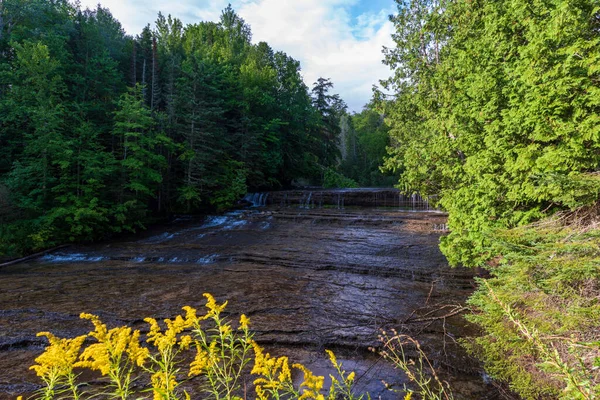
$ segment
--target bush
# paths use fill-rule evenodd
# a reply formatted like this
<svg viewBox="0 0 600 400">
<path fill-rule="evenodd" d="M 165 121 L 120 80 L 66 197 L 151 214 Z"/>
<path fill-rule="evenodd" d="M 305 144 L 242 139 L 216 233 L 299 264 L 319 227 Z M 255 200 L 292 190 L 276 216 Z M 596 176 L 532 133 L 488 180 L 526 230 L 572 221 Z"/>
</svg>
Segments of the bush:
<svg viewBox="0 0 600 400">
<path fill-rule="evenodd" d="M 351 179 L 346 177 L 330 168 L 326 168 L 324 174 L 323 187 L 328 188 L 357 188 L 359 187 L 358 183 Z"/>
</svg>

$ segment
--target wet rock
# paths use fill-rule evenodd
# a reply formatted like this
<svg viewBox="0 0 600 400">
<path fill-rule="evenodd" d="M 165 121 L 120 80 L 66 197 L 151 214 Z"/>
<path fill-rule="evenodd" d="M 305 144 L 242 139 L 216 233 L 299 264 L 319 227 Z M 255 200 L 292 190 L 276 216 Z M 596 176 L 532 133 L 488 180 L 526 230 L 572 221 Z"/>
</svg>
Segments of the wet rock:
<svg viewBox="0 0 600 400">
<path fill-rule="evenodd" d="M 478 366 L 451 339 L 467 335 L 472 329 L 459 315 L 425 324 L 407 323 L 408 317 L 429 314 L 439 304 L 461 304 L 472 291 L 472 270 L 450 269 L 438 249 L 439 233 L 434 227 L 446 223 L 443 213 L 403 212 L 396 208 L 297 208 L 271 206 L 237 211 L 219 216 L 199 218 L 185 218 L 127 241 L 74 248 L 0 270 L 0 391 L 11 397 L 36 387 L 38 380 L 28 368 L 41 350 L 39 341 L 33 340 L 37 331 L 51 331 L 61 336 L 74 336 L 89 331 L 89 322 L 78 319 L 79 312 L 97 313 L 110 327 L 126 324 L 145 330 L 144 317 L 168 318 L 177 314 L 185 304 L 202 309 L 205 303 L 202 293 L 210 292 L 220 301 L 228 300 L 231 318 L 245 312 L 250 316 L 257 340 L 275 354 L 287 354 L 293 362 L 302 362 L 327 376 L 332 372 L 323 353 L 325 348 L 337 351 L 347 370 L 356 369 L 361 378 L 359 388 L 385 399 L 395 399 L 398 395 L 385 391 L 380 379 L 402 386 L 404 379 L 396 370 L 368 351 L 368 346 L 376 346 L 379 329 L 396 328 L 415 335 L 432 355 L 437 366 L 453 366 L 445 376 L 455 386 L 460 398 L 485 399 L 491 389 L 483 380 Z M 267 199 L 276 202 L 280 195 L 270 194 Z M 373 194 L 361 193 L 363 200 Z"/>
</svg>

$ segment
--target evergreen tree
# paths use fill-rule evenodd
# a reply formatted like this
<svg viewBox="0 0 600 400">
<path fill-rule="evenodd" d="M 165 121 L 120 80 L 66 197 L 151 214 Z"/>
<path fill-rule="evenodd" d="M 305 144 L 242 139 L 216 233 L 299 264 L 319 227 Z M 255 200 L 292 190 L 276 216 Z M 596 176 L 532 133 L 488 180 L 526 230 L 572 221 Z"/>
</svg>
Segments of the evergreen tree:
<svg viewBox="0 0 600 400">
<path fill-rule="evenodd" d="M 318 129 L 317 143 L 320 147 L 317 151 L 321 165 L 326 166 L 335 165 L 340 155 L 339 146 L 339 138 L 340 132 L 339 119 L 346 108 L 346 106 L 338 95 L 330 95 L 329 92 L 333 87 L 333 83 L 328 79 L 320 78 L 314 84 L 312 91 L 313 105 L 318 114 L 320 119 Z"/>
<path fill-rule="evenodd" d="M 598 231 L 590 221 L 596 221 L 600 195 L 599 64 L 600 57 L 599 10 L 597 0 L 505 1 L 449 1 L 413 0 L 398 1 L 399 13 L 391 19 L 396 28 L 394 48 L 386 50 L 386 63 L 394 68 L 394 76 L 383 85 L 390 95 L 384 103 L 392 141 L 386 166 L 400 175 L 399 186 L 407 191 L 439 195 L 439 203 L 448 211 L 449 235 L 442 238 L 441 248 L 453 265 L 484 266 L 490 274 L 470 300 L 475 311 L 468 318 L 480 326 L 483 335 L 464 343 L 483 360 L 489 375 L 506 382 L 524 398 L 596 398 L 599 392 L 598 378 L 592 365 L 598 349 L 579 345 L 598 331 L 599 314 L 594 294 L 586 289 L 588 282 L 598 282 L 598 269 L 590 266 L 598 263 Z"/>
<path fill-rule="evenodd" d="M 533 6 L 526 2 L 457 2 L 415 1 L 400 3 L 399 14 L 392 19 L 397 29 L 395 37 L 397 46 L 386 53 L 386 63 L 395 68 L 395 75 L 386 84 L 386 88 L 395 90 L 396 97 L 386 109 L 394 143 L 386 166 L 391 170 L 402 171 L 401 187 L 440 196 L 441 205 L 450 212 L 451 234 L 443 240 L 442 248 L 453 264 L 481 265 L 489 256 L 488 231 L 496 227 L 508 227 L 528 223 L 553 210 L 576 207 L 596 199 L 600 186 L 593 173 L 597 170 L 599 140 L 596 134 L 597 102 L 593 99 L 598 87 L 594 76 L 598 38 L 592 2 L 584 1 L 571 6 L 569 2 L 540 2 Z"/>
<path fill-rule="evenodd" d="M 60 64 L 51 57 L 47 46 L 39 42 L 27 41 L 15 47 L 17 68 L 14 72 L 13 84 L 8 94 L 5 105 L 19 105 L 13 111 L 4 115 L 4 124 L 19 126 L 20 134 L 17 139 L 23 148 L 11 167 L 7 183 L 16 205 L 30 218 L 34 219 L 38 235 L 29 246 L 40 247 L 54 234 L 53 229 L 40 219 L 46 209 L 52 207 L 54 200 L 53 189 L 57 183 L 60 169 L 69 162 L 69 146 L 64 137 L 64 125 L 65 109 L 63 103 L 65 87 L 59 73 Z"/>
<path fill-rule="evenodd" d="M 178 90 L 181 94 L 181 103 L 178 109 L 178 118 L 181 135 L 185 138 L 185 150 L 180 158 L 184 163 L 184 173 L 183 184 L 179 189 L 179 200 L 186 205 L 186 210 L 190 211 L 193 205 L 199 205 L 204 195 L 216 185 L 215 176 L 218 160 L 222 158 L 228 147 L 223 142 L 225 130 L 221 123 L 225 118 L 224 100 L 221 98 L 227 84 L 225 73 L 222 67 L 202 58 L 201 54 L 198 50 L 191 56 L 187 57 L 182 66 L 182 75 L 178 83 Z"/>
<path fill-rule="evenodd" d="M 118 142 L 114 156 L 119 161 L 120 175 L 120 181 L 117 188 L 118 193 L 117 220 L 124 222 L 134 219 L 125 225 L 126 228 L 131 229 L 145 219 L 147 211 L 147 201 L 157 196 L 160 183 L 163 178 L 162 173 L 166 164 L 165 157 L 156 151 L 161 144 L 170 144 L 169 139 L 163 134 L 155 130 L 155 124 L 149 109 L 144 104 L 141 85 L 137 85 L 121 96 L 115 114 L 115 122 L 113 133 Z"/>
</svg>

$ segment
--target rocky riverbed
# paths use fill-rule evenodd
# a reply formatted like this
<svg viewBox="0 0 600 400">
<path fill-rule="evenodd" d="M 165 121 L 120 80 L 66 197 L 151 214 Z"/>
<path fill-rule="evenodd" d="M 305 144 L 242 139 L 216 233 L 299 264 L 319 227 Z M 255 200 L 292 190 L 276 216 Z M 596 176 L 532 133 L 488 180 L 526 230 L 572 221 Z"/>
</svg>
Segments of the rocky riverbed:
<svg viewBox="0 0 600 400">
<path fill-rule="evenodd" d="M 89 332 L 89 323 L 79 319 L 79 312 L 97 313 L 110 326 L 127 324 L 145 331 L 144 317 L 168 318 L 177 314 L 184 305 L 202 308 L 205 302 L 202 293 L 210 292 L 220 301 L 229 300 L 228 310 L 233 317 L 245 312 L 250 318 L 258 341 L 274 354 L 284 354 L 326 376 L 331 372 L 324 350 L 333 349 L 347 370 L 357 370 L 357 390 L 370 392 L 373 398 L 394 399 L 400 395 L 385 390 L 381 379 L 400 387 L 405 382 L 401 373 L 369 351 L 368 347 L 377 345 L 378 330 L 394 328 L 412 334 L 421 341 L 435 364 L 454 388 L 459 399 L 494 399 L 498 395 L 484 380 L 479 366 L 465 355 L 454 341 L 474 332 L 459 314 L 442 320 L 434 318 L 462 303 L 473 289 L 473 271 L 449 268 L 437 245 L 446 219 L 442 213 L 405 211 L 397 208 L 310 208 L 277 204 L 266 207 L 255 207 L 210 217 L 182 217 L 168 225 L 108 243 L 67 248 L 34 260 L 0 269 L 0 398 L 9 398 L 38 389 L 38 380 L 28 368 L 43 349 L 44 341 L 34 335 L 39 331 L 50 331 L 59 336 L 73 336 Z"/>
</svg>

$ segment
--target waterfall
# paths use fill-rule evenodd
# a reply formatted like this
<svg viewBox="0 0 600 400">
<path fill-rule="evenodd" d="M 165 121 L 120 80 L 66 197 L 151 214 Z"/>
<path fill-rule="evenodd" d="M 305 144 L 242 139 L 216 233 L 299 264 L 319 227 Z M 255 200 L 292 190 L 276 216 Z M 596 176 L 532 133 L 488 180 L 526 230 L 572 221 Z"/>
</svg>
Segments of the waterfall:
<svg viewBox="0 0 600 400">
<path fill-rule="evenodd" d="M 430 206 L 430 197 L 423 197 L 418 193 L 414 193 L 409 196 L 405 196 L 402 194 L 398 194 L 398 207 L 406 209 L 415 211 L 419 210 L 426 211 L 437 210 Z M 385 197 L 384 200 L 385 203 Z"/>
<path fill-rule="evenodd" d="M 344 210 L 347 202 L 349 206 L 382 207 L 397 207 L 401 210 L 410 211 L 437 211 L 430 203 L 435 200 L 435 196 L 426 197 L 417 192 L 403 194 L 393 189 L 368 189 L 346 190 L 310 190 L 297 190 L 251 193 L 245 195 L 244 200 L 254 207 L 264 207 L 268 205 L 274 205 L 280 207 L 294 207 L 302 209 L 318 209 L 331 206 L 340 210 Z"/>
<path fill-rule="evenodd" d="M 307 194 L 305 193 L 303 193 L 301 198 L 299 202 L 299 208 L 303 208 L 305 203 L 305 198 L 306 200 Z"/>
<path fill-rule="evenodd" d="M 266 206 L 267 200 L 269 193 L 247 193 L 243 200 L 247 202 L 252 204 L 252 207 L 259 207 Z"/>
<path fill-rule="evenodd" d="M 342 192 L 343 193 L 338 193 L 337 202 L 337 209 L 344 209 L 344 193 Z"/>
<path fill-rule="evenodd" d="M 312 197 L 312 192 L 309 192 L 309 193 L 308 197 L 304 206 L 304 208 L 308 209 L 311 208 L 310 202 Z"/>
<path fill-rule="evenodd" d="M 449 230 L 448 225 L 446 224 L 434 224 L 434 231 L 448 232 Z"/>
</svg>

